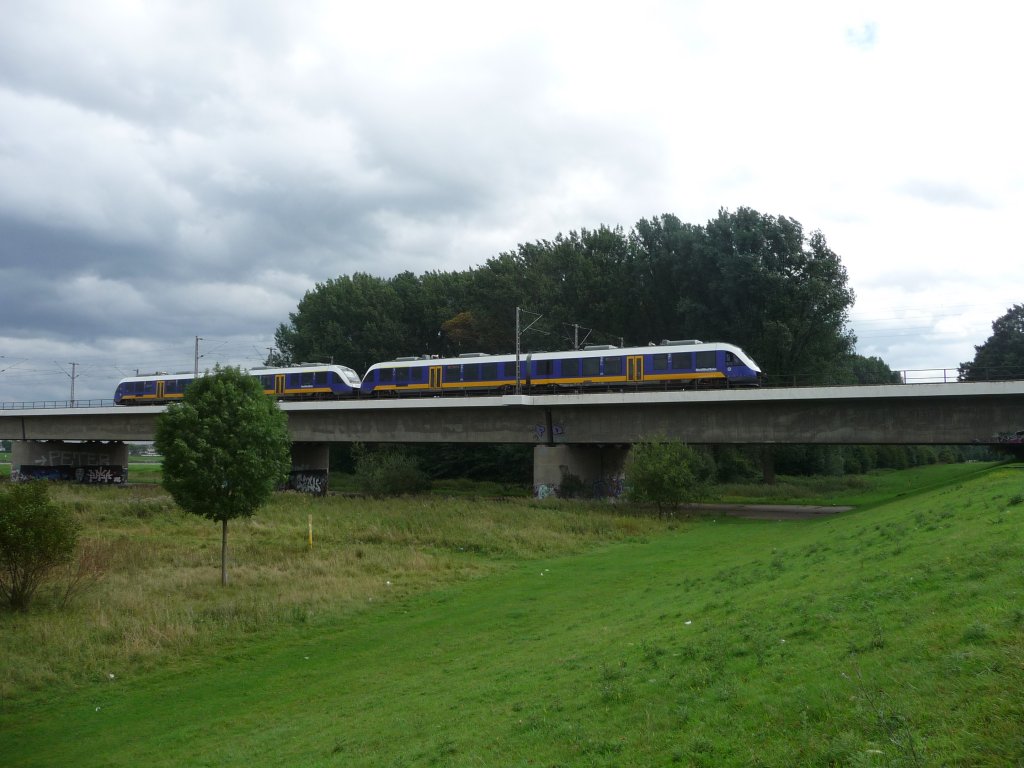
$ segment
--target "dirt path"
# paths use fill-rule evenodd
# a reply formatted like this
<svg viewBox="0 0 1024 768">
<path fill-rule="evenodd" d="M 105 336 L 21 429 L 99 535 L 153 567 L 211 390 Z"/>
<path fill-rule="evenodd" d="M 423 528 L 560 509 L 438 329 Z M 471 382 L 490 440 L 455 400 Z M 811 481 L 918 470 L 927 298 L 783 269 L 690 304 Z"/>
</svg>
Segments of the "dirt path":
<svg viewBox="0 0 1024 768">
<path fill-rule="evenodd" d="M 727 516 L 765 520 L 802 520 L 831 515 L 852 510 L 852 506 L 789 505 L 752 504 L 691 504 L 686 507 L 699 512 L 719 512 Z"/>
</svg>

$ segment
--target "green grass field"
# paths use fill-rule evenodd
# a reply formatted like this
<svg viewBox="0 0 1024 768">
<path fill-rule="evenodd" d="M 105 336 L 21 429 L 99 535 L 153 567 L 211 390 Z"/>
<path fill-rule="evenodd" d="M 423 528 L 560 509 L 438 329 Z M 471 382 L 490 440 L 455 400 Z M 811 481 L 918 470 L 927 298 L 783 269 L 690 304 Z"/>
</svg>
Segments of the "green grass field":
<svg viewBox="0 0 1024 768">
<path fill-rule="evenodd" d="M 0 764 L 15 766 L 652 766 L 1006 766 L 1024 762 L 1024 466 L 961 465 L 887 474 L 835 493 L 836 504 L 860 497 L 864 508 L 821 520 L 770 522 L 718 517 L 663 519 L 632 513 L 626 506 L 492 502 L 432 497 L 387 502 L 280 495 L 266 511 L 233 527 L 232 586 L 217 587 L 218 530 L 214 524 L 183 516 L 158 489 L 62 488 L 106 559 L 107 576 L 63 612 L 43 603 L 27 617 L 0 613 Z M 307 545 L 308 516 L 313 515 L 314 547 Z"/>
</svg>

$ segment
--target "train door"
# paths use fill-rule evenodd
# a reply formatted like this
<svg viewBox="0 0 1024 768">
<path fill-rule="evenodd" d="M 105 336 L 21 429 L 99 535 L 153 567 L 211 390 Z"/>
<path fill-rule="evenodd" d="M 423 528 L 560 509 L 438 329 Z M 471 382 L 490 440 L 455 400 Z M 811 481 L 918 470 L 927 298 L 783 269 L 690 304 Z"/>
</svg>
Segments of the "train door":
<svg viewBox="0 0 1024 768">
<path fill-rule="evenodd" d="M 285 390 L 285 374 L 276 374 L 274 377 L 274 387 L 275 395 L 283 395 Z"/>
<path fill-rule="evenodd" d="M 165 382 L 159 379 L 156 383 L 156 399 L 161 400 L 165 399 Z"/>
<path fill-rule="evenodd" d="M 644 371 L 643 356 L 627 356 L 627 381 L 631 383 L 639 383 L 643 381 Z"/>
<path fill-rule="evenodd" d="M 441 389 L 442 371 L 441 366 L 431 366 L 429 369 L 428 379 L 429 377 L 428 385 L 430 389 Z"/>
</svg>

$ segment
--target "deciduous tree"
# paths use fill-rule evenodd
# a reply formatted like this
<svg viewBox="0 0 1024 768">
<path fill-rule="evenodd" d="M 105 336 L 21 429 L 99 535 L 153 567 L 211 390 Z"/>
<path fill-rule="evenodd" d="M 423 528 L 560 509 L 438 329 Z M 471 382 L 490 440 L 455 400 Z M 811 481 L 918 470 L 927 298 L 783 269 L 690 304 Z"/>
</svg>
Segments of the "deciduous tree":
<svg viewBox="0 0 1024 768">
<path fill-rule="evenodd" d="M 222 523 L 221 583 L 227 585 L 227 536 L 229 520 L 252 515 L 287 478 L 290 467 L 290 444 L 286 417 L 273 399 L 265 396 L 258 381 L 237 368 L 219 368 L 199 378 L 188 387 L 182 401 L 171 405 L 158 417 L 155 444 L 163 457 L 163 485 L 183 510 Z"/>
<path fill-rule="evenodd" d="M 961 363 L 958 376 L 962 381 L 1007 380 L 1024 378 L 1024 304 L 1016 304 L 1004 315 L 992 323 L 992 335 L 981 345 L 975 347 L 976 353 L 973 361 Z"/>
<path fill-rule="evenodd" d="M 71 560 L 77 543 L 79 526 L 69 511 L 51 501 L 43 481 L 10 485 L 6 490 L 0 490 L 0 595 L 12 609 L 27 611 L 37 589 L 51 574 L 55 568 Z"/>
</svg>

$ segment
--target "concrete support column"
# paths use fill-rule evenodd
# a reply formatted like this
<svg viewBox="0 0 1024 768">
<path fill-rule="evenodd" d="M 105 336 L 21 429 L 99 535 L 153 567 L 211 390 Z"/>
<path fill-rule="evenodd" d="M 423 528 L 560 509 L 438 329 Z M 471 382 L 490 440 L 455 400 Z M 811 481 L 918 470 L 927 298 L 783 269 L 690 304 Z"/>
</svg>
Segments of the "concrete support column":
<svg viewBox="0 0 1024 768">
<path fill-rule="evenodd" d="M 325 495 L 328 487 L 330 448 L 328 443 L 293 443 L 291 452 L 292 466 L 287 487 L 289 489 L 316 495 Z"/>
<path fill-rule="evenodd" d="M 552 446 L 536 446 L 534 450 L 534 497 L 543 498 L 553 495 L 576 495 L 586 497 L 616 497 L 622 494 L 625 462 L 629 451 L 628 447 L 614 446 L 580 445 L 559 444 Z"/>
<path fill-rule="evenodd" d="M 74 442 L 56 441 L 33 441 L 15 440 L 12 447 L 11 460 L 11 481 L 24 481 L 37 479 L 70 481 L 91 484 L 121 484 L 127 482 L 128 464 L 128 452 L 125 443 L 118 441 L 103 442 L 99 441 Z"/>
</svg>

